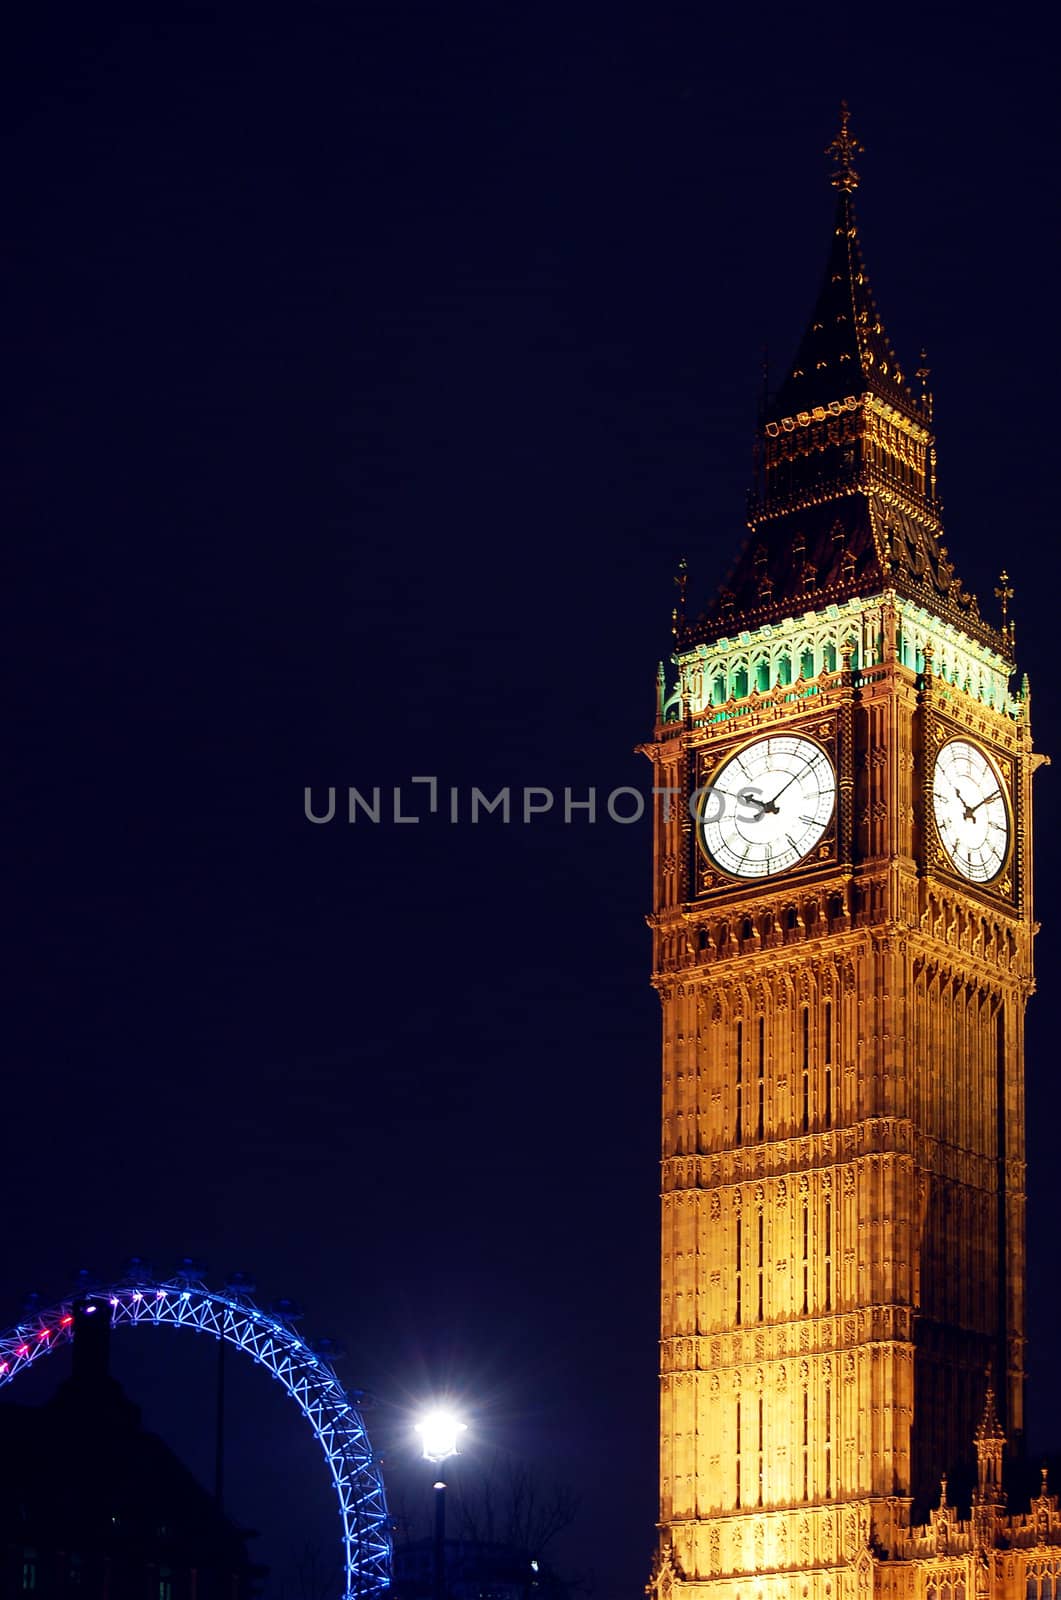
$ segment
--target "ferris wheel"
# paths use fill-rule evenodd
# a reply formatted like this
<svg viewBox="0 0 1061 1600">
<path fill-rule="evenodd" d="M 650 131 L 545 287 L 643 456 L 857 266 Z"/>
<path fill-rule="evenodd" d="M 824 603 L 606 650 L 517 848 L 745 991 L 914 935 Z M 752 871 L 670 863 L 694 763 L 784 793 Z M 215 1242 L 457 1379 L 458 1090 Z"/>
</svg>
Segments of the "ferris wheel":
<svg viewBox="0 0 1061 1600">
<path fill-rule="evenodd" d="M 359 1406 L 362 1396 L 343 1387 L 331 1364 L 339 1349 L 327 1340 L 306 1342 L 296 1330 L 297 1306 L 290 1300 L 275 1301 L 268 1311 L 254 1304 L 254 1283 L 242 1273 L 231 1276 L 221 1292 L 207 1287 L 196 1264 L 186 1261 L 170 1279 L 153 1278 L 144 1263 L 134 1257 L 121 1281 L 107 1288 L 85 1287 L 77 1295 L 47 1309 L 33 1309 L 27 1320 L 0 1336 L 0 1389 L 55 1350 L 72 1343 L 76 1308 L 89 1306 L 109 1315 L 112 1329 L 145 1326 L 185 1328 L 234 1346 L 271 1374 L 298 1405 L 322 1448 L 338 1501 L 343 1547 L 343 1586 L 339 1600 L 379 1600 L 391 1583 L 391 1534 L 379 1459 L 372 1451 Z"/>
</svg>

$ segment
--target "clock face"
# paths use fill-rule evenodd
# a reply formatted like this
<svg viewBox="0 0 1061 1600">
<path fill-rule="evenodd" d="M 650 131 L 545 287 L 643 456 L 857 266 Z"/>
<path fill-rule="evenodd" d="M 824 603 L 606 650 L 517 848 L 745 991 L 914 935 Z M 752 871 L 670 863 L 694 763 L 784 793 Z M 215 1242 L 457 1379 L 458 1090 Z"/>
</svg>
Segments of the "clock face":
<svg viewBox="0 0 1061 1600">
<path fill-rule="evenodd" d="M 825 751 L 813 741 L 797 735 L 773 735 L 751 743 L 724 762 L 703 794 L 698 817 L 698 835 L 704 852 L 721 870 L 741 878 L 763 878 L 790 869 L 818 845 L 833 815 L 836 801 L 836 773 Z"/>
<path fill-rule="evenodd" d="M 952 865 L 965 879 L 977 883 L 988 883 L 1000 873 L 1009 855 L 1010 820 L 1003 781 L 984 751 L 965 740 L 953 740 L 943 745 L 937 755 L 933 775 L 933 807 L 938 836 Z"/>
</svg>

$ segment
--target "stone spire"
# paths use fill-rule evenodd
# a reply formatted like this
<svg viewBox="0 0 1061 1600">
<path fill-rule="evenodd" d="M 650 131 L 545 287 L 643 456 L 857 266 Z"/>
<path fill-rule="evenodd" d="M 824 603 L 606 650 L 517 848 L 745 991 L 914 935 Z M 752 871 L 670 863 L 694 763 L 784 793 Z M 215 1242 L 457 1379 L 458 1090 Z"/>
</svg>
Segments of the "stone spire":
<svg viewBox="0 0 1061 1600">
<path fill-rule="evenodd" d="M 926 363 L 922 360 L 918 395 L 910 388 L 888 337 L 870 287 L 854 214 L 854 194 L 860 180 L 853 161 L 863 148 L 853 136 L 845 104 L 839 133 L 829 146 L 836 208 L 825 275 L 797 352 L 775 395 L 764 404 L 758 453 L 758 484 L 749 504 L 748 537 L 722 588 L 701 617 L 685 619 L 677 607 L 673 619 L 678 648 L 783 619 L 792 614 L 894 589 L 1005 656 L 1011 655 L 1012 637 L 981 618 L 976 598 L 962 587 L 946 549 L 935 485 L 935 454 Z"/>
<path fill-rule="evenodd" d="M 975 1432 L 975 1442 L 978 1466 L 978 1500 L 985 1504 L 1003 1504 L 1005 1497 L 1002 1490 L 1002 1474 L 1006 1435 L 997 1415 L 996 1400 L 989 1366 L 986 1375 L 986 1388 L 983 1414 Z"/>
<path fill-rule="evenodd" d="M 816 302 L 793 363 L 769 409 L 769 416 L 786 417 L 869 391 L 926 427 L 929 420 L 927 405 L 910 390 L 884 327 L 871 289 L 858 232 L 853 195 L 860 182 L 852 157 L 864 149 L 849 133 L 849 110 L 844 102 L 840 132 L 825 151 L 836 158 L 836 168 L 830 180 L 838 196 L 826 269 Z"/>
</svg>

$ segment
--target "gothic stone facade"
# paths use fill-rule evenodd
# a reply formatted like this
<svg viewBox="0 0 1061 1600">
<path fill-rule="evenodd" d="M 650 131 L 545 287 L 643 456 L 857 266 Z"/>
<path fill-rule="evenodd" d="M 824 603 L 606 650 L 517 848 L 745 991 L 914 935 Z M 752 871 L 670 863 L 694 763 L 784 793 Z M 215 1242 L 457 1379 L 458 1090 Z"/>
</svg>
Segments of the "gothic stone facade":
<svg viewBox="0 0 1061 1600">
<path fill-rule="evenodd" d="M 1053 1600 L 1061 1557 L 1061 1516 L 1045 1482 L 1028 1515 L 1007 1516 L 1001 1484 L 1003 1451 L 1020 1443 L 1024 1377 L 1024 1009 L 1033 985 L 1031 780 L 1034 769 L 1027 679 L 1013 692 L 1013 632 L 1003 580 L 1001 627 L 988 625 L 956 577 L 941 537 L 928 392 L 913 397 L 886 338 L 866 279 L 852 210 L 854 144 L 845 119 L 836 154 L 837 217 L 824 287 L 794 366 L 762 422 L 761 477 L 746 546 L 723 590 L 701 618 L 675 611 L 677 683 L 661 679 L 652 757 L 656 784 L 654 967 L 663 1016 L 660 1545 L 651 1590 L 663 1600 L 970 1600 L 987 1595 Z M 765 811 L 784 822 L 780 791 L 730 839 L 746 858 L 713 846 L 704 824 L 711 786 L 739 756 L 767 794 L 802 782 L 794 748 L 817 764 L 824 798 L 803 839 L 786 834 L 775 867 L 756 842 Z M 939 1480 L 976 1454 L 971 1520 L 960 1520 Z M 956 784 L 943 776 L 950 758 L 969 763 Z"/>
</svg>

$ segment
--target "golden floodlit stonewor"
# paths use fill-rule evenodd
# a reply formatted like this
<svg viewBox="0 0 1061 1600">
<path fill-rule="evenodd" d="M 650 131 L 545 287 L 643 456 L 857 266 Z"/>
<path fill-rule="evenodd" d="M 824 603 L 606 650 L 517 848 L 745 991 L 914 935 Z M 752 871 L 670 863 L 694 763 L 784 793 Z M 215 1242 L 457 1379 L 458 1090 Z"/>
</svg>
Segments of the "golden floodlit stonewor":
<svg viewBox="0 0 1061 1600">
<path fill-rule="evenodd" d="M 1061 1517 L 1045 1477 L 1028 1510 L 1008 1510 L 1001 1475 L 1023 1432 L 1025 1227 L 1024 1010 L 1033 986 L 1031 778 L 1035 769 L 1027 678 L 1016 680 L 1010 582 L 1003 573 L 989 620 L 963 586 L 943 540 L 926 363 L 909 375 L 895 357 L 870 289 L 854 219 L 856 145 L 845 112 L 831 155 L 837 210 L 825 280 L 794 362 L 763 414 L 747 542 L 724 587 L 702 616 L 687 615 L 684 568 L 674 621 L 676 682 L 661 670 L 655 739 L 654 973 L 663 1015 L 660 1540 L 650 1593 L 666 1600 L 980 1600 L 1054 1600 L 1061 1567 Z"/>
</svg>

